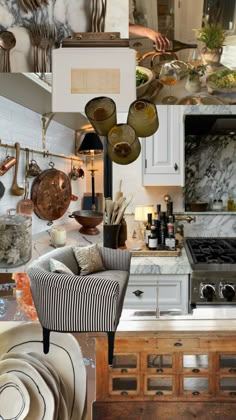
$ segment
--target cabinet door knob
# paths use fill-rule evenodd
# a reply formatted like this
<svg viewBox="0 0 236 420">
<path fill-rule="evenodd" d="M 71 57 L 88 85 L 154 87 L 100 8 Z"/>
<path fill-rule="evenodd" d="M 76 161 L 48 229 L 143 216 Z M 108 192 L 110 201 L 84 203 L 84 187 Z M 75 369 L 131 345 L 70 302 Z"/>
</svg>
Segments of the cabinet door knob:
<svg viewBox="0 0 236 420">
<path fill-rule="evenodd" d="M 134 296 L 140 297 L 144 292 L 140 290 L 137 290 L 132 293 L 136 295 Z"/>
<path fill-rule="evenodd" d="M 159 373 L 163 373 L 163 369 L 161 368 L 159 368 L 155 370 L 157 371 L 155 372 Z"/>
<path fill-rule="evenodd" d="M 128 392 L 127 391 L 123 391 L 119 394 L 123 396 L 128 396 Z"/>
<path fill-rule="evenodd" d="M 157 390 L 156 395 L 163 395 L 163 392 L 162 391 L 158 391 Z"/>
<path fill-rule="evenodd" d="M 229 371 L 229 373 L 236 373 L 236 368 L 230 368 Z"/>
<path fill-rule="evenodd" d="M 231 396 L 235 397 L 236 396 L 236 392 L 235 391 L 232 391 L 228 394 Z"/>
<path fill-rule="evenodd" d="M 197 368 L 195 368 L 191 370 L 193 371 L 191 372 L 195 373 L 199 373 L 201 371 Z"/>
<path fill-rule="evenodd" d="M 176 162 L 174 166 L 175 171 L 177 171 L 179 168 L 178 164 Z"/>
<path fill-rule="evenodd" d="M 196 396 L 200 395 L 200 392 L 199 391 L 195 391 L 191 393 L 193 394 L 192 395 Z"/>
<path fill-rule="evenodd" d="M 178 342 L 174 343 L 174 346 L 177 347 L 181 347 L 182 345 L 182 343 Z"/>
<path fill-rule="evenodd" d="M 126 368 L 122 368 L 121 371 L 121 373 L 127 373 L 128 372 Z"/>
</svg>

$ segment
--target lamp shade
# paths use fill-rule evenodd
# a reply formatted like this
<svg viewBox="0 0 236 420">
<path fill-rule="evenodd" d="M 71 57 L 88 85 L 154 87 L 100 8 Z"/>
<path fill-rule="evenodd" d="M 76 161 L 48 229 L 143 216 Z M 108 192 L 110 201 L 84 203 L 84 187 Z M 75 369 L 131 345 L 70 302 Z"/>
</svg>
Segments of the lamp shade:
<svg viewBox="0 0 236 420">
<path fill-rule="evenodd" d="M 154 206 L 152 205 L 139 205 L 135 207 L 135 215 L 134 217 L 135 221 L 139 221 L 146 222 L 148 218 L 148 216 L 147 218 L 148 213 L 152 213 L 153 217 L 154 217 L 155 212 L 154 211 Z"/>
<path fill-rule="evenodd" d="M 90 132 L 85 134 L 84 139 L 83 139 L 78 151 L 78 154 L 83 155 L 101 155 L 103 152 L 103 146 L 99 136 L 95 133 L 94 132 Z"/>
</svg>

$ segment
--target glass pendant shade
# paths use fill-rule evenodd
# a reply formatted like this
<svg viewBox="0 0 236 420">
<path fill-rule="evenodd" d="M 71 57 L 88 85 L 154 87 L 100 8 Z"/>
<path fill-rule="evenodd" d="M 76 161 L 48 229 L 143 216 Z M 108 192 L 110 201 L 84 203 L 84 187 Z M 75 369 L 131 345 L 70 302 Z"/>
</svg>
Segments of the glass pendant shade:
<svg viewBox="0 0 236 420">
<path fill-rule="evenodd" d="M 130 105 L 129 110 L 127 122 L 135 131 L 138 137 L 148 137 L 154 134 L 157 130 L 159 126 L 159 123 L 157 111 L 155 104 L 147 100 L 140 99 L 135 101 Z"/>
<path fill-rule="evenodd" d="M 141 147 L 139 140 L 136 136 L 135 130 L 127 124 L 117 124 L 109 131 L 108 136 L 108 153 L 111 160 L 116 163 L 121 164 L 127 164 L 131 163 L 136 160 L 140 153 Z"/>
<path fill-rule="evenodd" d="M 86 104 L 85 109 L 85 113 L 91 124 L 95 130 L 99 135 L 106 136 L 111 128 L 115 125 L 117 120 L 116 111 L 116 105 L 114 101 L 110 98 L 106 97 L 99 97 L 93 99 Z"/>
</svg>

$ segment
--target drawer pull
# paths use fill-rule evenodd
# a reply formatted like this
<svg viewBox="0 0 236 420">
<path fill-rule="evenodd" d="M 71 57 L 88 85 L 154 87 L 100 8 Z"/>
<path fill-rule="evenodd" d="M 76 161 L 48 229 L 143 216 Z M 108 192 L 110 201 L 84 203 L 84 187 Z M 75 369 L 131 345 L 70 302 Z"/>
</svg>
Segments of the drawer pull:
<svg viewBox="0 0 236 420">
<path fill-rule="evenodd" d="M 234 391 L 232 391 L 228 394 L 231 396 L 236 397 L 236 392 Z"/>
<path fill-rule="evenodd" d="M 119 394 L 122 396 L 128 396 L 128 392 L 127 391 L 123 391 Z"/>
<path fill-rule="evenodd" d="M 163 392 L 162 391 L 158 391 L 157 390 L 156 395 L 163 395 Z"/>
<path fill-rule="evenodd" d="M 200 395 L 200 392 L 198 391 L 194 391 L 193 390 L 192 395 L 196 396 Z"/>
<path fill-rule="evenodd" d="M 236 368 L 230 368 L 229 371 L 229 373 L 236 373 Z"/>
<path fill-rule="evenodd" d="M 161 368 L 159 368 L 155 370 L 157 371 L 155 372 L 159 373 L 163 373 L 163 369 Z"/>
<path fill-rule="evenodd" d="M 136 295 L 134 296 L 140 297 L 144 292 L 140 290 L 137 290 L 132 293 Z"/>
<path fill-rule="evenodd" d="M 195 368 L 191 370 L 193 371 L 191 372 L 195 373 L 199 373 L 201 371 L 197 368 Z"/>
<path fill-rule="evenodd" d="M 124 368 L 122 368 L 121 371 L 121 373 L 128 373 L 128 370 Z"/>
<path fill-rule="evenodd" d="M 174 166 L 175 171 L 177 171 L 179 168 L 178 164 L 176 162 Z"/>
<path fill-rule="evenodd" d="M 174 343 L 174 346 L 177 347 L 181 347 L 182 345 L 182 343 L 178 342 Z"/>
</svg>

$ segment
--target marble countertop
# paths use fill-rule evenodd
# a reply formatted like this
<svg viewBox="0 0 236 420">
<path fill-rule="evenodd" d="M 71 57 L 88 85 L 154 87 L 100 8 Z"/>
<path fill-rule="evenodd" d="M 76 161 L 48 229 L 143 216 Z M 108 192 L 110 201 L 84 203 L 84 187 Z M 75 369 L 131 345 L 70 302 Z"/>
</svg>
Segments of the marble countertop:
<svg viewBox="0 0 236 420">
<path fill-rule="evenodd" d="M 191 268 L 186 254 L 183 248 L 179 257 L 132 257 L 131 262 L 131 274 L 187 274 L 191 273 Z M 28 263 L 19 267 L 14 268 L 10 267 L 5 269 L 0 269 L 0 273 L 15 272 L 25 272 L 27 268 L 32 262 L 40 256 L 49 252 L 54 248 L 50 239 L 50 229 L 32 236 L 32 257 Z M 99 234 L 95 235 L 84 235 L 79 232 L 79 224 L 77 228 L 75 220 L 63 226 L 66 228 L 67 236 L 66 245 L 86 246 L 92 243 L 97 243 L 102 245 L 103 240 L 102 231 L 102 227 L 99 227 Z"/>
<path fill-rule="evenodd" d="M 181 274 L 188 274 L 192 272 L 184 247 L 181 250 L 181 255 L 176 257 L 132 257 L 131 264 L 131 269 L 130 273 L 133 274 L 176 274 L 174 275 Z"/>
</svg>

